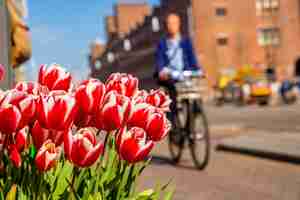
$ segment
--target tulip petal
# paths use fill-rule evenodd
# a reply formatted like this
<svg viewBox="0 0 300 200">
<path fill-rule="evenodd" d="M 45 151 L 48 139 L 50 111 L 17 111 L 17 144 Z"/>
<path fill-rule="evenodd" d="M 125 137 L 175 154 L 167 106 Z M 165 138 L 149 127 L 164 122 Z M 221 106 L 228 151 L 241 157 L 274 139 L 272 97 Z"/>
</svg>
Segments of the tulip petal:
<svg viewBox="0 0 300 200">
<path fill-rule="evenodd" d="M 141 161 L 147 157 L 153 148 L 154 147 L 154 143 L 153 141 L 149 141 L 145 144 L 147 145 L 142 146 L 138 152 L 137 153 L 135 162 L 137 162 Z"/>
<path fill-rule="evenodd" d="M 70 130 L 64 134 L 64 151 L 68 159 L 71 159 L 72 148 L 74 140 L 73 138 L 72 131 Z"/>
<path fill-rule="evenodd" d="M 22 163 L 21 155 L 20 154 L 17 149 L 15 145 L 11 145 L 13 146 L 10 146 L 9 151 L 10 151 L 9 153 L 9 157 L 15 167 L 20 168 Z"/>
<path fill-rule="evenodd" d="M 85 167 L 88 167 L 92 165 L 98 160 L 99 156 L 103 153 L 104 145 L 102 143 L 98 143 L 92 150 L 88 152 L 86 156 L 82 162 L 81 165 Z"/>
<path fill-rule="evenodd" d="M 44 142 L 49 139 L 49 133 L 50 131 L 46 129 L 43 129 L 40 125 L 38 121 L 37 120 L 34 124 L 34 125 L 31 130 L 31 134 L 33 141 L 34 144 L 37 149 L 40 149 Z"/>
<path fill-rule="evenodd" d="M 15 106 L 9 105 L 8 107 L 0 109 L 0 122 L 1 120 L 0 127 L 0 132 L 4 133 L 5 134 L 10 134 L 16 131 L 18 127 L 21 120 L 21 114 L 17 108 Z"/>
<path fill-rule="evenodd" d="M 27 139 L 28 131 L 28 127 L 23 128 L 22 130 L 18 131 L 18 132 L 15 137 L 15 143 L 18 150 L 19 152 L 20 150 L 20 152 L 24 150 L 24 149 L 27 145 Z"/>
</svg>

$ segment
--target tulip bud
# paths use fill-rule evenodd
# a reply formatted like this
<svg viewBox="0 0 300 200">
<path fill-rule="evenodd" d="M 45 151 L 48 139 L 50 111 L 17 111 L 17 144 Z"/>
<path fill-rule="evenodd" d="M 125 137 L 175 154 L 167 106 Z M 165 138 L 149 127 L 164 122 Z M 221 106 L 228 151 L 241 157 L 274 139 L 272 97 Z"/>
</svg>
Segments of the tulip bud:
<svg viewBox="0 0 300 200">
<path fill-rule="evenodd" d="M 134 102 L 135 103 L 137 104 L 146 103 L 146 100 L 149 94 L 148 93 L 146 90 L 139 90 L 133 98 L 132 98 Z"/>
<path fill-rule="evenodd" d="M 117 148 L 119 154 L 122 159 L 127 161 L 130 163 L 135 163 L 141 161 L 146 158 L 152 149 L 154 145 L 154 142 L 150 140 L 147 140 L 147 134 L 142 128 L 134 127 L 129 130 L 126 129 L 128 128 L 124 128 L 118 133 L 116 142 Z"/>
<path fill-rule="evenodd" d="M 148 119 L 150 115 L 153 111 L 154 109 L 151 105 L 144 103 L 138 103 L 133 105 L 131 110 L 127 124 L 128 126 L 132 127 L 137 126 L 135 127 L 145 128 L 147 124 Z"/>
<path fill-rule="evenodd" d="M 35 95 L 33 96 L 43 95 L 47 95 L 49 92 L 48 88 L 45 86 L 40 85 L 39 83 L 33 82 L 19 82 L 15 87 L 15 89 L 22 92 L 26 92 L 28 94 Z"/>
<path fill-rule="evenodd" d="M 4 134 L 10 134 L 15 133 L 20 124 L 21 120 L 22 117 L 20 112 L 15 106 L 11 105 L 8 105 L 4 107 L 1 106 L 0 111 L 0 122 L 1 120 L 0 127 L 0 132 Z"/>
<path fill-rule="evenodd" d="M 170 105 L 172 101 L 171 101 L 170 97 L 161 90 L 151 90 L 150 94 L 148 95 L 146 99 L 146 103 L 147 103 L 154 106 L 155 107 L 162 110 L 163 111 L 169 111 L 170 109 Z"/>
<path fill-rule="evenodd" d="M 90 79 L 82 84 L 76 91 L 75 96 L 78 104 L 81 109 L 84 113 L 91 114 L 95 113 L 100 105 L 102 104 L 105 93 L 105 86 L 98 80 L 94 79 Z"/>
<path fill-rule="evenodd" d="M 99 110 L 96 117 L 96 124 L 99 129 L 103 129 L 107 131 L 112 131 L 121 128 L 127 120 L 130 112 L 131 106 L 131 102 L 129 98 L 125 96 L 118 94 L 114 91 L 108 93 L 105 97 L 103 105 Z"/>
<path fill-rule="evenodd" d="M 47 141 L 46 141 L 38 151 L 35 160 L 35 164 L 39 171 L 47 171 L 54 167 L 56 165 L 58 158 L 59 160 L 60 152 L 61 152 L 60 148 L 55 146 L 56 145 L 49 140 Z"/>
<path fill-rule="evenodd" d="M 145 129 L 149 138 L 154 141 L 159 141 L 161 140 L 167 135 L 171 128 L 171 124 L 162 111 L 158 110 L 154 111 L 156 112 L 151 113 L 147 121 L 146 129 Z"/>
<path fill-rule="evenodd" d="M 9 151 L 9 157 L 15 167 L 20 168 L 22 164 L 22 161 L 21 156 L 16 146 L 14 145 L 10 145 L 8 149 Z"/>
<path fill-rule="evenodd" d="M 38 121 L 37 120 L 34 124 L 34 125 L 31 130 L 31 133 L 33 141 L 34 144 L 37 149 L 41 148 L 41 147 L 45 141 L 50 140 L 57 146 L 60 146 L 63 142 L 63 138 L 64 134 L 66 131 L 58 131 L 45 129 L 41 127 Z M 66 130 L 68 131 L 70 130 Z"/>
<path fill-rule="evenodd" d="M 71 81 L 72 77 L 71 77 L 70 73 L 66 72 L 65 69 L 58 65 L 54 64 L 47 68 L 47 66 L 46 65 L 42 65 L 40 68 L 39 75 L 39 83 L 42 85 L 47 86 L 49 90 L 63 90 L 67 92 L 70 91 L 70 90 L 72 86 Z"/>
<path fill-rule="evenodd" d="M 119 73 L 113 73 L 115 74 L 111 74 L 106 83 L 106 88 L 107 92 L 111 91 L 115 91 L 120 94 L 131 98 L 132 97 L 137 93 L 138 89 L 138 79 L 132 75 Z"/>
<path fill-rule="evenodd" d="M 47 96 L 41 96 L 38 101 L 37 112 L 37 118 L 41 126 L 44 128 L 57 131 L 63 131 L 69 129 L 73 123 L 76 115 L 77 109 L 76 102 L 75 98 L 71 96 L 64 92 L 63 92 L 55 91 L 57 92 L 52 92 Z"/>
<path fill-rule="evenodd" d="M 104 146 L 102 142 L 97 143 L 95 134 L 96 134 L 95 130 L 86 128 L 80 130 L 73 136 L 71 131 L 65 134 L 64 141 L 64 150 L 66 155 L 70 162 L 79 167 L 88 167 L 92 165 L 97 161 L 99 157 L 103 152 Z"/>
<path fill-rule="evenodd" d="M 15 90 L 9 90 L 2 94 L 0 98 L 0 118 L 2 116 L 1 111 L 4 112 L 4 113 L 3 117 L 7 119 L 3 119 L 2 124 L 3 126 L 7 126 L 13 122 L 18 127 L 14 128 L 13 132 L 17 131 L 17 129 L 21 129 L 31 123 L 35 116 L 36 110 L 36 103 L 32 95 L 28 95 L 27 93 Z M 18 116 L 20 115 L 22 117 L 18 120 L 16 122 L 14 116 Z M 7 124 L 4 120 L 8 120 Z M 6 116 L 4 115 L 9 114 Z"/>
<path fill-rule="evenodd" d="M 15 143 L 18 151 L 21 152 L 27 147 L 27 141 L 28 131 L 28 127 L 26 127 L 22 129 L 16 133 L 15 138 Z"/>
</svg>

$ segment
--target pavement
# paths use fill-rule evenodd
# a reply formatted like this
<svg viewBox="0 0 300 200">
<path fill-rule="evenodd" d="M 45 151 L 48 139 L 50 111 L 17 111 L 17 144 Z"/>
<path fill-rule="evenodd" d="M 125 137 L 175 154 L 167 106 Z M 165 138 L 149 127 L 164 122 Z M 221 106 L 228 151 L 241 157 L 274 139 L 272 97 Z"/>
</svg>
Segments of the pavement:
<svg viewBox="0 0 300 200">
<path fill-rule="evenodd" d="M 285 161 L 295 163 L 300 163 L 300 134 L 291 133 L 273 134 L 263 132 L 259 133 L 255 133 L 241 136 L 224 140 L 217 145 L 217 149 L 220 150 L 229 151 L 257 156 L 281 161 Z"/>
<path fill-rule="evenodd" d="M 212 143 L 211 152 L 211 160 L 206 170 L 202 171 L 195 170 L 188 150 L 185 151 L 182 159 L 179 165 L 175 166 L 170 162 L 169 155 L 168 146 L 166 141 L 158 145 L 153 152 L 153 160 L 151 165 L 145 171 L 141 179 L 142 188 L 148 188 L 153 186 L 157 183 L 165 184 L 171 181 L 171 188 L 175 187 L 176 190 L 174 200 L 249 200 L 257 199 L 262 200 L 300 200 L 300 165 L 290 162 L 285 162 L 275 159 L 267 159 L 263 157 L 229 151 L 219 151 L 215 149 L 220 145 L 229 142 L 234 142 L 238 144 L 245 143 L 255 144 L 257 146 L 264 146 L 264 142 L 267 141 L 274 145 L 267 145 L 268 147 L 282 151 L 286 148 L 296 149 L 292 150 L 297 153 L 300 142 L 296 139 L 300 133 L 300 128 L 299 124 L 300 116 L 300 105 L 295 105 L 291 106 L 267 107 L 252 106 L 239 108 L 232 106 L 228 106 L 217 108 L 210 106 L 206 106 L 208 117 L 210 123 Z M 286 145 L 287 140 L 294 142 Z"/>
</svg>

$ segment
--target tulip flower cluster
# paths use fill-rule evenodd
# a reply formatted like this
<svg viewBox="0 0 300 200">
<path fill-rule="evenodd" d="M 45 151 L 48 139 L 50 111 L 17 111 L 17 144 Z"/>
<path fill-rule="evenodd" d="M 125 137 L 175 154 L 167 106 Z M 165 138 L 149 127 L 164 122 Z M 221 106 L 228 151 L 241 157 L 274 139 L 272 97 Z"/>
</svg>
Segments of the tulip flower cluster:
<svg viewBox="0 0 300 200">
<path fill-rule="evenodd" d="M 169 131 L 171 126 L 164 112 L 169 111 L 170 99 L 165 93 L 159 90 L 153 90 L 149 92 L 139 89 L 138 79 L 132 75 L 117 73 L 111 75 L 105 83 L 95 79 L 86 80 L 76 87 L 73 86 L 71 74 L 67 72 L 59 65 L 42 65 L 39 72 L 38 82 L 20 82 L 12 89 L 0 93 L 0 156 L 7 157 L 9 162 L 2 162 L 2 166 L 9 163 L 16 168 L 21 168 L 26 157 L 26 152 L 30 152 L 35 168 L 40 172 L 45 172 L 55 168 L 62 159 L 66 159 L 74 166 L 79 169 L 91 167 L 100 160 L 107 145 L 107 138 L 111 137 L 119 159 L 124 161 L 130 165 L 145 160 L 157 142 L 161 141 Z"/>
<path fill-rule="evenodd" d="M 29 82 L 18 83 L 14 89 L 0 93 L 0 130 L 3 141 L 3 148 L 8 151 L 10 159 L 17 168 L 22 165 L 21 154 L 29 142 L 29 132 L 37 150 L 36 163 L 38 170 L 45 171 L 51 169 L 60 156 L 60 149 L 63 143 L 66 158 L 75 165 L 79 167 L 88 167 L 94 164 L 105 149 L 103 141 L 97 141 L 98 134 L 112 134 L 117 138 L 116 147 L 121 158 L 133 164 L 146 158 L 156 142 L 158 142 L 164 138 L 170 129 L 170 124 L 165 115 L 170 103 L 169 97 L 161 91 L 153 91 L 149 93 L 139 90 L 137 78 L 127 74 L 116 73 L 111 75 L 105 84 L 96 79 L 86 80 L 73 90 L 71 75 L 58 65 L 45 66 L 40 67 L 38 83 Z"/>
</svg>

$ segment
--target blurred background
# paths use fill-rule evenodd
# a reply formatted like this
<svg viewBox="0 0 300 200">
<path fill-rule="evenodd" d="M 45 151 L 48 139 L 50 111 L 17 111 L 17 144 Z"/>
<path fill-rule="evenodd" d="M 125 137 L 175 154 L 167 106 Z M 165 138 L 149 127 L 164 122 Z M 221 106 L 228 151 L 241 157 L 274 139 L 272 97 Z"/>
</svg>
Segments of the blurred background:
<svg viewBox="0 0 300 200">
<path fill-rule="evenodd" d="M 226 200 L 243 199 L 257 199 L 300 200 L 300 139 L 299 132 L 300 106 L 298 102 L 300 83 L 300 0 L 168 0 L 94 0 L 84 1 L 76 0 L 70 1 L 48 0 L 0 0 L 0 62 L 7 68 L 5 79 L 1 84 L 1 88 L 9 88 L 16 82 L 26 80 L 36 80 L 40 64 L 50 64 L 54 62 L 62 65 L 73 74 L 76 83 L 89 77 L 105 80 L 112 72 L 130 73 L 141 79 L 141 87 L 148 88 L 158 87 L 153 77 L 155 65 L 155 54 L 158 43 L 166 32 L 166 18 L 169 13 L 178 13 L 182 23 L 182 34 L 190 38 L 193 44 L 196 55 L 206 75 L 199 86 L 202 92 L 202 97 L 208 117 L 211 136 L 211 160 L 206 171 L 200 172 L 193 169 L 190 158 L 185 155 L 181 164 L 173 167 L 169 154 L 167 142 L 159 147 L 154 154 L 153 165 L 146 173 L 143 180 L 145 185 L 156 183 L 153 178 L 166 182 L 170 176 L 177 189 L 175 199 L 222 199 Z"/>
</svg>

